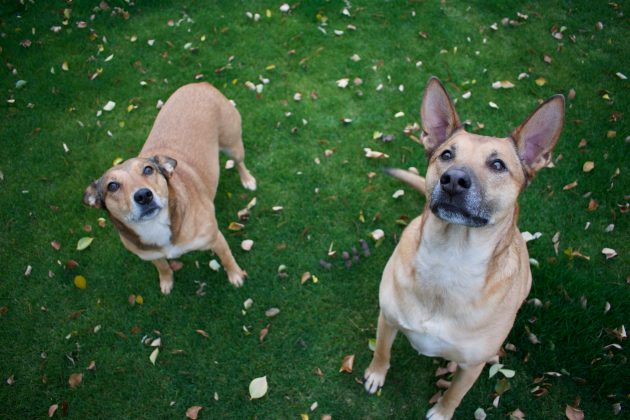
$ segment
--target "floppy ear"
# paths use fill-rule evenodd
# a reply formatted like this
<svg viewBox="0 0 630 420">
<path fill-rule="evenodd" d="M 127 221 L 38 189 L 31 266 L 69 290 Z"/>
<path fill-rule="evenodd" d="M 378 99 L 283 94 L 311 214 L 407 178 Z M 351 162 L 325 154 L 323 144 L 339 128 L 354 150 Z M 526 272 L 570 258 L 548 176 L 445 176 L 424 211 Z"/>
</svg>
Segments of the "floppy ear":
<svg viewBox="0 0 630 420">
<path fill-rule="evenodd" d="M 448 95 L 440 81 L 435 77 L 431 77 L 428 82 L 427 86 L 424 93 L 421 109 L 421 114 L 423 129 L 426 134 L 423 138 L 423 142 L 428 156 L 430 156 L 435 149 L 451 136 L 456 129 L 460 127 L 461 124 L 454 107 Z"/>
<path fill-rule="evenodd" d="M 555 95 L 547 100 L 542 104 L 517 128 L 513 132 L 511 136 L 514 140 L 516 144 L 518 154 L 524 167 L 529 182 L 536 172 L 547 165 L 551 159 L 553 149 L 560 135 L 563 126 L 564 114 L 564 96 L 560 95 Z"/>
<path fill-rule="evenodd" d="M 100 179 L 99 179 L 92 182 L 86 189 L 84 193 L 83 202 L 87 206 L 95 208 L 102 208 L 103 206 L 102 194 L 99 190 Z"/>
<path fill-rule="evenodd" d="M 157 165 L 160 172 L 169 180 L 174 170 L 177 165 L 177 161 L 174 159 L 164 155 L 156 155 L 149 159 Z"/>
</svg>

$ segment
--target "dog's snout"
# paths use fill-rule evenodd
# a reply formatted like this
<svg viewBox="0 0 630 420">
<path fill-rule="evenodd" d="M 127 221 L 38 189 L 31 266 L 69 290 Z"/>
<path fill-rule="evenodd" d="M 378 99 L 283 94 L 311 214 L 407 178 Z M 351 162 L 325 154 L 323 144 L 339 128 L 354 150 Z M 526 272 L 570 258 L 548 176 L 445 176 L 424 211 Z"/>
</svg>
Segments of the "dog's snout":
<svg viewBox="0 0 630 420">
<path fill-rule="evenodd" d="M 448 194 L 453 195 L 464 192 L 470 188 L 472 184 L 471 176 L 465 171 L 461 169 L 453 168 L 445 172 L 440 178 L 440 183 L 443 190 Z"/>
<path fill-rule="evenodd" d="M 153 195 L 152 191 L 146 188 L 143 188 L 135 192 L 134 197 L 134 201 L 139 204 L 142 205 L 146 205 L 152 202 L 153 200 Z"/>
</svg>

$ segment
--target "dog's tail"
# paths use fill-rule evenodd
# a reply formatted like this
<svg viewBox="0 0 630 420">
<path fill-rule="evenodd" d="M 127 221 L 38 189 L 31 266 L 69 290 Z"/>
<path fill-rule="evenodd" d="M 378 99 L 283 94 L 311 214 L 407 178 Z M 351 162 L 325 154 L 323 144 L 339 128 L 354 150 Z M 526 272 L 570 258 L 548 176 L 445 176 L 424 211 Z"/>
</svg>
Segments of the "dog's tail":
<svg viewBox="0 0 630 420">
<path fill-rule="evenodd" d="M 391 168 L 387 167 L 383 169 L 385 173 L 391 176 L 404 182 L 409 185 L 416 190 L 425 195 L 426 189 L 425 182 L 425 178 L 418 175 L 410 171 L 397 168 Z"/>
</svg>

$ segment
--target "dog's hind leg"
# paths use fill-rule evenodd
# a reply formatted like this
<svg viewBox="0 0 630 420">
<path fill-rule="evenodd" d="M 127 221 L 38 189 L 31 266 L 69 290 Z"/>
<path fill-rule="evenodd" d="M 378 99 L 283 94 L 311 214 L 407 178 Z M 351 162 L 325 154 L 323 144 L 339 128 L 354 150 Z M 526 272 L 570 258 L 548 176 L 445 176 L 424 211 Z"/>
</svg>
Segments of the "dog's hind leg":
<svg viewBox="0 0 630 420">
<path fill-rule="evenodd" d="M 451 385 L 442 397 L 428 412 L 426 418 L 432 420 L 440 420 L 451 419 L 455 410 L 459 405 L 464 396 L 472 386 L 482 371 L 486 363 L 463 367 L 459 365 Z"/>
<path fill-rule="evenodd" d="M 390 366 L 389 361 L 390 363 L 391 348 L 397 333 L 397 329 L 388 323 L 381 312 L 378 319 L 376 348 L 371 362 L 364 374 L 364 384 L 366 391 L 372 394 L 376 392 L 384 383 L 387 372 Z"/>
<path fill-rule="evenodd" d="M 221 232 L 217 228 L 216 233 L 210 243 L 210 248 L 219 258 L 226 271 L 230 283 L 236 287 L 242 286 L 247 275 L 247 273 L 241 269 L 238 265 L 231 252 L 227 242 Z"/>
<path fill-rule="evenodd" d="M 173 272 L 168 262 L 165 258 L 162 258 L 150 261 L 155 265 L 159 273 L 160 288 L 163 294 L 170 294 L 173 287 Z"/>
</svg>

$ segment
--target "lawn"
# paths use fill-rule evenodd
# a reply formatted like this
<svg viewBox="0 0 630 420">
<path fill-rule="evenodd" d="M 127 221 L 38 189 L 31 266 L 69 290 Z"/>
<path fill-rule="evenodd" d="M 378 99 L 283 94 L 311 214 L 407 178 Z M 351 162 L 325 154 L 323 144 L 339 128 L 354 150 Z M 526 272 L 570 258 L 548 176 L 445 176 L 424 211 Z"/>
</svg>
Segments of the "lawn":
<svg viewBox="0 0 630 420">
<path fill-rule="evenodd" d="M 513 327 L 502 363 L 516 375 L 490 377 L 487 367 L 456 412 L 456 418 L 471 418 L 481 408 L 490 420 L 518 416 L 517 408 L 531 419 L 563 419 L 568 405 L 595 419 L 628 417 L 630 384 L 625 328 L 630 318 L 630 249 L 628 245 L 630 64 L 628 5 L 623 2 L 569 1 L 302 1 L 281 12 L 282 1 L 63 1 L 5 1 L 0 7 L 1 106 L 0 160 L 0 418 L 41 418 L 66 416 L 70 418 L 184 418 L 189 407 L 200 406 L 199 418 L 372 418 L 420 418 L 437 390 L 434 372 L 444 361 L 418 356 L 402 335 L 394 342 L 392 368 L 379 396 L 367 396 L 360 382 L 372 354 L 368 343 L 375 337 L 380 275 L 406 223 L 422 211 L 425 198 L 381 172 L 383 166 L 426 168 L 423 150 L 404 130 L 419 120 L 422 89 L 431 75 L 441 78 L 471 132 L 500 136 L 508 135 L 543 99 L 560 92 L 567 97 L 565 125 L 554 155 L 554 167 L 541 171 L 521 197 L 520 229 L 543 235 L 529 244 L 534 286 Z M 238 262 L 250 275 L 243 288 L 231 287 L 224 272 L 210 269 L 211 254 L 197 251 L 181 257 L 172 295 L 161 295 L 155 267 L 125 250 L 105 214 L 82 204 L 83 190 L 117 160 L 137 155 L 162 102 L 181 85 L 199 80 L 211 82 L 236 104 L 242 116 L 247 165 L 259 182 L 255 193 L 242 189 L 235 169 L 223 169 L 216 202 L 218 221 Z M 261 399 L 249 399 L 249 381 L 266 375 L 269 390 Z M 255 197 L 257 201 L 242 231 L 227 230 L 238 214 Z M 358 248 L 361 258 L 346 269 L 341 252 Z M 366 159 L 364 147 L 387 153 L 387 159 Z M 340 371 L 344 356 L 355 355 L 352 373 Z M 76 250 L 79 239 L 94 238 L 86 250 Z M 243 239 L 255 241 L 250 252 L 239 248 Z M 512 88 L 493 89 L 496 81 L 511 81 Z M 370 237 L 377 228 L 386 233 L 379 243 Z M 363 256 L 359 240 L 368 242 L 371 256 Z M 86 278 L 86 288 L 75 287 L 76 275 Z M 274 318 L 264 314 L 270 308 L 280 309 Z"/>
</svg>

